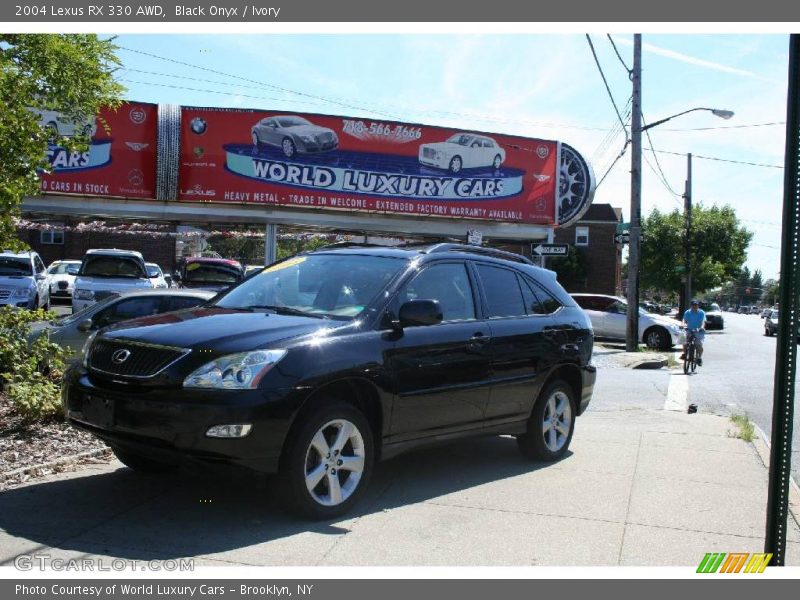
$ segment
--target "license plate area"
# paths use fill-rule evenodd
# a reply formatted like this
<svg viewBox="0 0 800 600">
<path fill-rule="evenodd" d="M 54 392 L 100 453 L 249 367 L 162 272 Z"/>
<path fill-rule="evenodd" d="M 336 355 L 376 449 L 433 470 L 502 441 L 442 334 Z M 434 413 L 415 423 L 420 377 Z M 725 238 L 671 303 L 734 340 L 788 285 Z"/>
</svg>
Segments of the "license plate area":
<svg viewBox="0 0 800 600">
<path fill-rule="evenodd" d="M 114 427 L 114 400 L 91 395 L 86 395 L 83 400 L 82 409 L 82 413 L 85 421 L 90 424 L 95 425 L 98 427 L 108 429 Z"/>
</svg>

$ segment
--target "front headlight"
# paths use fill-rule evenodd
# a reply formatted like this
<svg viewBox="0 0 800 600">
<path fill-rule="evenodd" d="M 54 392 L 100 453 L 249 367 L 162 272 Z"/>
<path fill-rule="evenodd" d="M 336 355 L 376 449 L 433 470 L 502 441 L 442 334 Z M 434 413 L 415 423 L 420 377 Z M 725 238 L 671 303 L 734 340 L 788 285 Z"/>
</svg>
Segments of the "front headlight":
<svg viewBox="0 0 800 600">
<path fill-rule="evenodd" d="M 308 143 L 313 142 L 315 141 L 313 136 L 307 135 L 303 135 L 299 138 L 303 141 Z"/>
<path fill-rule="evenodd" d="M 31 297 L 33 290 L 29 288 L 18 288 L 13 291 L 12 296 L 16 298 L 23 298 L 27 299 Z"/>
<path fill-rule="evenodd" d="M 98 332 L 96 331 L 89 335 L 84 344 L 80 352 L 79 358 L 84 368 L 88 368 L 88 358 L 90 349 L 93 342 Z"/>
<path fill-rule="evenodd" d="M 288 353 L 286 349 L 275 349 L 273 350 L 261 350 L 227 355 L 216 359 L 202 366 L 189 375 L 182 384 L 186 388 L 217 389 L 251 389 L 256 388 L 262 377 Z"/>
<path fill-rule="evenodd" d="M 74 298 L 80 300 L 94 300 L 94 292 L 90 290 L 76 289 L 74 292 Z"/>
</svg>

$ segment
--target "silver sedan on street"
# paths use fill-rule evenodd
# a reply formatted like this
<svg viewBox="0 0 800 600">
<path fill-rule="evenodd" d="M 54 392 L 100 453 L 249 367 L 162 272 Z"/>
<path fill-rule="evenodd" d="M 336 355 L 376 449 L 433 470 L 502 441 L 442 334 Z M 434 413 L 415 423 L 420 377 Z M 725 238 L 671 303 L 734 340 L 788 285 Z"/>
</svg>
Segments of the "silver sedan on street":
<svg viewBox="0 0 800 600">
<path fill-rule="evenodd" d="M 99 301 L 74 314 L 49 322 L 39 322 L 32 325 L 28 340 L 32 342 L 46 332 L 52 341 L 68 351 L 67 361 L 76 359 L 87 338 L 95 331 L 101 328 L 134 318 L 165 313 L 164 319 L 179 319 L 180 315 L 173 315 L 172 312 L 195 307 L 205 302 L 214 296 L 214 292 L 202 290 L 180 289 L 146 289 L 114 294 Z"/>
</svg>

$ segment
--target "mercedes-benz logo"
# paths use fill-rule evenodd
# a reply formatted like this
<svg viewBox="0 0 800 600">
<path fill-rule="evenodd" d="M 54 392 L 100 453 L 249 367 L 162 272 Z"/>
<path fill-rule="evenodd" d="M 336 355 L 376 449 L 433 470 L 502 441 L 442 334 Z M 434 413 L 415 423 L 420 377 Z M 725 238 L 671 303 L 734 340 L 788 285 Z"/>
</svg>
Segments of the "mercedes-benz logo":
<svg viewBox="0 0 800 600">
<path fill-rule="evenodd" d="M 130 350 L 125 349 L 121 349 L 116 351 L 112 354 L 111 359 L 114 364 L 121 364 L 127 360 L 131 354 Z"/>
</svg>

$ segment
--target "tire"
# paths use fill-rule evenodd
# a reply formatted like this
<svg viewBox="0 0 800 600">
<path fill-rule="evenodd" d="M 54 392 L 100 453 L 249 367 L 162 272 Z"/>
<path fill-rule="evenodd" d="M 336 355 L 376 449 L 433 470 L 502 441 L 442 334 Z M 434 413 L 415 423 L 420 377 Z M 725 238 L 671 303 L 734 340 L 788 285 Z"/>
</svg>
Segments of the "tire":
<svg viewBox="0 0 800 600">
<path fill-rule="evenodd" d="M 257 133 L 253 132 L 252 134 L 252 138 L 253 146 L 258 149 L 261 148 L 262 145 L 259 138 Z"/>
<path fill-rule="evenodd" d="M 670 335 L 663 327 L 652 327 L 645 332 L 644 339 L 645 344 L 650 348 L 664 350 L 668 350 L 672 347 Z"/>
<path fill-rule="evenodd" d="M 359 500 L 367 487 L 373 468 L 375 451 L 372 432 L 366 417 L 351 404 L 332 399 L 324 399 L 312 411 L 300 416 L 303 422 L 290 436 L 286 444 L 281 461 L 279 477 L 286 508 L 302 517 L 313 520 L 327 520 L 348 512 Z M 346 441 L 336 444 L 343 429 L 349 431 Z M 354 467 L 350 469 L 339 468 L 343 463 L 340 457 L 344 457 Z"/>
<path fill-rule="evenodd" d="M 495 170 L 499 169 L 502 163 L 502 159 L 500 155 L 499 154 L 494 157 L 493 163 L 493 167 Z"/>
<path fill-rule="evenodd" d="M 456 173 L 460 172 L 463 166 L 463 162 L 461 156 L 455 155 L 451 160 L 449 164 L 448 169 L 451 173 Z"/>
<path fill-rule="evenodd" d="M 576 404 L 573 391 L 569 385 L 562 380 L 554 380 L 547 385 L 540 394 L 538 398 L 528 421 L 526 433 L 517 437 L 517 443 L 521 453 L 527 458 L 532 460 L 552 462 L 562 458 L 568 450 L 574 430 L 576 411 Z M 552 417 L 554 412 L 556 416 L 556 424 Z M 548 422 L 553 425 L 548 427 Z"/>
<path fill-rule="evenodd" d="M 296 146 L 291 138 L 285 137 L 282 142 L 281 147 L 284 154 L 287 158 L 293 158 L 296 153 Z"/>
<path fill-rule="evenodd" d="M 132 452 L 112 447 L 113 452 L 119 461 L 129 468 L 137 472 L 151 474 L 172 472 L 178 468 L 175 465 L 159 462 Z"/>
<path fill-rule="evenodd" d="M 684 352 L 685 356 L 683 364 L 683 370 L 684 374 L 688 374 L 689 373 L 690 365 L 690 353 L 691 349 L 687 349 L 685 353 Z"/>
</svg>

